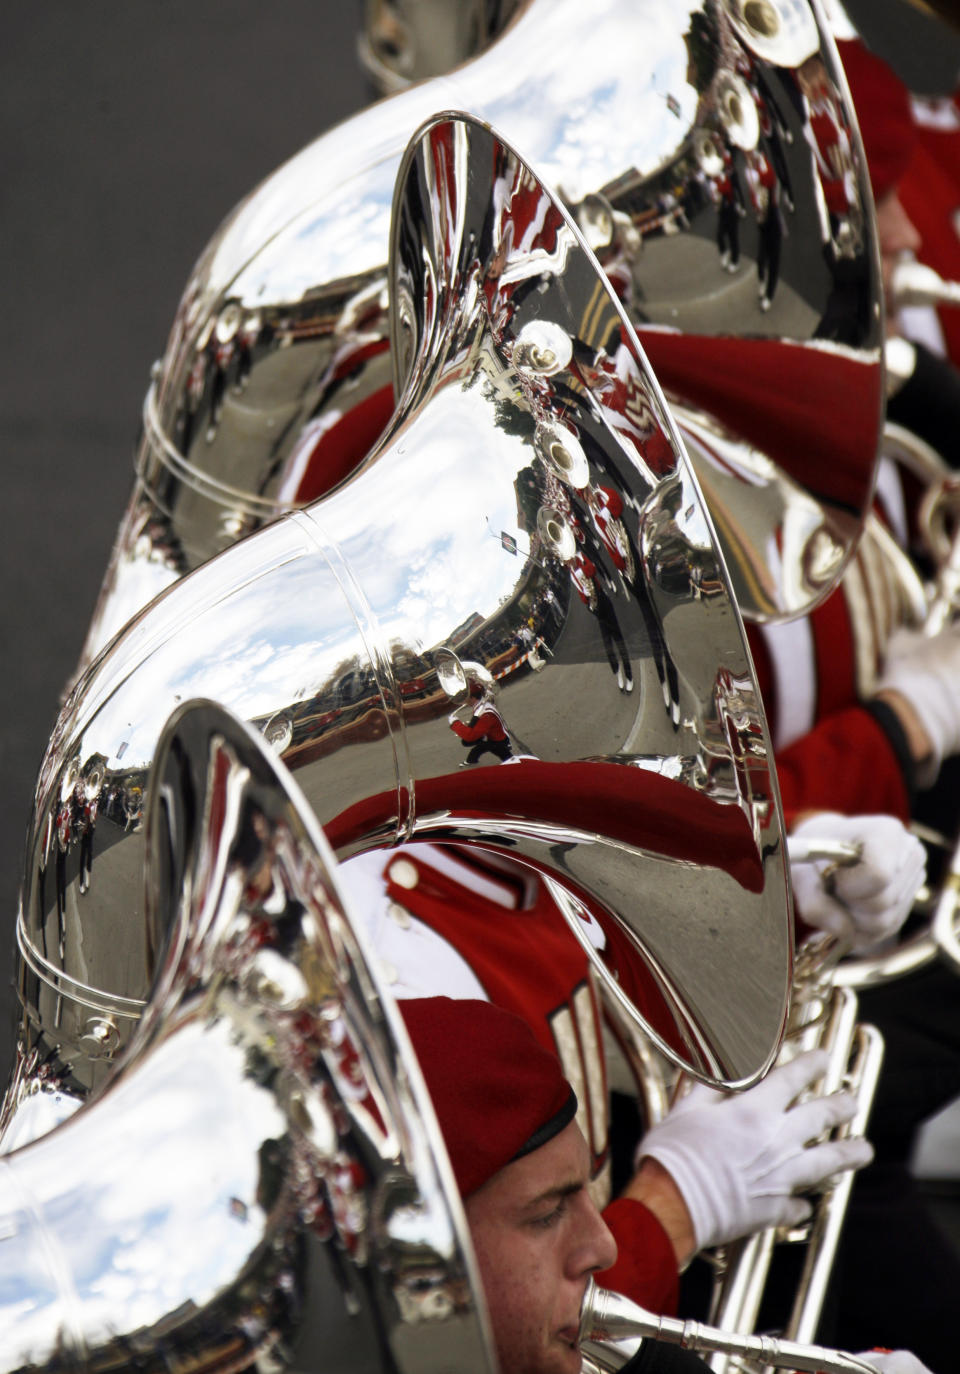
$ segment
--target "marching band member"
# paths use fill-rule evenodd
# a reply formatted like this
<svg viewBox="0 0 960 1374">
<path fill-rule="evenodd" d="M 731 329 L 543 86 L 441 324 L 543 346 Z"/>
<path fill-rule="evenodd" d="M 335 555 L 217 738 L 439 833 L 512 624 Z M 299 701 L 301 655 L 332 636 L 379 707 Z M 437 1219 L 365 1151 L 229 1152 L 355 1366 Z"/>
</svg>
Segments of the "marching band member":
<svg viewBox="0 0 960 1374">
<path fill-rule="evenodd" d="M 524 1020 L 487 1002 L 438 996 L 401 1002 L 401 1009 L 429 1091 L 461 1196 L 484 1289 L 499 1366 L 519 1374 L 578 1374 L 582 1361 L 578 1346 L 580 1310 L 589 1277 L 634 1297 L 619 1281 L 616 1241 L 590 1194 L 590 1150 L 577 1124 L 577 1095 L 555 1056 L 544 1050 Z M 708 1367 L 693 1353 L 646 1339 L 625 1369 L 632 1374 L 697 1374 Z M 924 1374 L 923 1365 L 906 1351 L 863 1355 L 886 1374 Z"/>
<path fill-rule="evenodd" d="M 471 849 L 410 843 L 387 855 L 378 852 L 350 860 L 339 869 L 354 911 L 360 913 L 394 995 L 401 999 L 438 995 L 489 1000 L 525 1019 L 542 1048 L 553 1054 L 579 1092 L 579 1122 L 590 1152 L 589 1183 L 619 1244 L 618 1286 L 645 1306 L 664 1313 L 677 1310 L 679 1272 L 699 1250 L 774 1224 L 796 1224 L 809 1215 L 811 1205 L 794 1191 L 813 1187 L 839 1170 L 862 1167 L 873 1153 L 863 1138 L 813 1144 L 828 1128 L 850 1119 L 855 1103 L 844 1093 L 791 1105 L 824 1072 L 826 1056 L 818 1050 L 774 1071 L 749 1092 L 727 1095 L 698 1086 L 643 1136 L 618 1197 L 610 1204 L 611 1146 L 604 1033 L 586 954 L 566 925 L 539 877 L 527 867 Z M 591 923 L 590 938 L 603 942 L 599 925 Z"/>
<path fill-rule="evenodd" d="M 824 865 L 793 867 L 798 914 L 807 923 L 847 934 L 862 952 L 896 933 L 909 912 L 924 871 L 918 845 L 906 828 L 919 794 L 930 790 L 945 763 L 960 755 L 960 634 L 952 627 L 928 638 L 919 630 L 897 627 L 896 594 L 879 558 L 862 546 L 837 591 L 806 619 L 786 626 L 756 628 L 751 635 L 758 677 L 772 732 L 786 817 L 795 834 L 850 839 L 861 846 L 860 863 L 825 880 Z M 952 1301 L 940 1301 L 960 1280 L 958 1259 L 929 1216 L 907 1166 L 917 1126 L 960 1092 L 960 1018 L 956 1017 L 956 976 L 939 964 L 860 994 L 861 1016 L 882 1030 L 887 1051 L 869 1127 L 878 1159 L 856 1182 L 847 1215 L 833 1290 L 836 1324 L 828 1338 L 849 1347 L 879 1334 L 889 1345 L 912 1345 L 934 1368 L 953 1360 Z M 890 70 L 858 43 L 839 44 L 861 126 L 876 201 L 883 272 L 888 289 L 892 266 L 916 236 L 897 198 L 898 181 L 909 159 L 913 136 L 904 126 L 905 91 Z M 878 1293 L 896 1294 L 896 1302 L 878 1304 Z"/>
</svg>

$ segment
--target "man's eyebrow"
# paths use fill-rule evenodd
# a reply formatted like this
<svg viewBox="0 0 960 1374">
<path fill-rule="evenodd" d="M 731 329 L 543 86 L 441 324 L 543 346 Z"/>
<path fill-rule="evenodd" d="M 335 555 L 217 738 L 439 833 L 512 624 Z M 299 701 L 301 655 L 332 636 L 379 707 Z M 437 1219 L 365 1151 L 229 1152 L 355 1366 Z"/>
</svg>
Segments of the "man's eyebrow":
<svg viewBox="0 0 960 1374">
<path fill-rule="evenodd" d="M 581 1192 L 586 1186 L 583 1180 L 577 1179 L 550 1188 L 530 1199 L 521 1205 L 521 1210 L 526 1211 L 535 1209 L 550 1201 L 558 1201 Z"/>
</svg>

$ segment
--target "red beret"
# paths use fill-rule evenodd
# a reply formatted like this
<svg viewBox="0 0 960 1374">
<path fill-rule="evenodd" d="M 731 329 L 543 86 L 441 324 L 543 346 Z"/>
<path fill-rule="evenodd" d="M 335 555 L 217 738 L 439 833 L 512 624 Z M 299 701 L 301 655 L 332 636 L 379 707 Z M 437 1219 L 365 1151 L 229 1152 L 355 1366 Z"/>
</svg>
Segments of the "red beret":
<svg viewBox="0 0 960 1374">
<path fill-rule="evenodd" d="M 885 193 L 895 187 L 907 169 L 916 140 L 908 90 L 889 65 L 870 51 L 859 39 L 837 42 L 849 85 L 866 155 L 875 200 L 879 201 Z"/>
<path fill-rule="evenodd" d="M 558 1059 L 539 1044 L 529 1026 L 518 1016 L 486 1001 L 432 997 L 398 1002 L 431 1097 L 461 1196 L 468 1196 L 509 1163 L 543 1146 L 575 1117 L 577 1100 L 561 1069 Z"/>
</svg>

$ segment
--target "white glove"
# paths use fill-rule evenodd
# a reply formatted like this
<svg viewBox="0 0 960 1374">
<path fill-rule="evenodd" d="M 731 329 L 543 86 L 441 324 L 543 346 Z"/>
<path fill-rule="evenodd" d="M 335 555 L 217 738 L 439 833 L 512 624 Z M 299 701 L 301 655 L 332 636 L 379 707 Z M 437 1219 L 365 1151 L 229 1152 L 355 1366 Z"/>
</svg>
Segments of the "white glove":
<svg viewBox="0 0 960 1374">
<path fill-rule="evenodd" d="M 790 1107 L 796 1096 L 824 1073 L 830 1060 L 825 1051 L 815 1050 L 771 1071 L 761 1083 L 746 1092 L 724 1094 L 699 1084 L 675 1104 L 664 1120 L 650 1129 L 641 1142 L 637 1155 L 654 1157 L 670 1174 L 688 1208 L 699 1248 L 722 1243 L 772 1225 L 796 1225 L 812 1213 L 809 1200 L 793 1195 L 796 1189 L 809 1189 L 841 1170 L 862 1167 L 872 1159 L 873 1149 L 863 1137 L 808 1145 L 829 1128 L 851 1119 L 856 1107 L 850 1094 L 842 1093 L 821 1097 Z"/>
<path fill-rule="evenodd" d="M 826 860 L 791 862 L 791 878 L 797 910 L 807 924 L 837 936 L 850 938 L 853 952 L 861 953 L 897 932 L 909 913 L 925 877 L 926 857 L 922 843 L 895 817 L 880 815 L 851 817 L 825 811 L 806 818 L 793 828 L 793 837 L 842 841 L 860 846 L 860 859 L 846 866 Z M 824 872 L 830 869 L 830 888 L 824 882 Z"/>
<path fill-rule="evenodd" d="M 882 1374 L 931 1374 L 930 1370 L 911 1352 L 904 1350 L 895 1351 L 871 1351 L 859 1352 L 855 1357 L 872 1365 Z"/>
<path fill-rule="evenodd" d="M 899 692 L 911 705 L 931 744 L 933 757 L 928 769 L 932 781 L 943 759 L 960 751 L 960 630 L 951 626 L 932 636 L 925 636 L 919 629 L 899 628 L 888 641 L 884 666 L 874 690 L 890 689 Z"/>
</svg>

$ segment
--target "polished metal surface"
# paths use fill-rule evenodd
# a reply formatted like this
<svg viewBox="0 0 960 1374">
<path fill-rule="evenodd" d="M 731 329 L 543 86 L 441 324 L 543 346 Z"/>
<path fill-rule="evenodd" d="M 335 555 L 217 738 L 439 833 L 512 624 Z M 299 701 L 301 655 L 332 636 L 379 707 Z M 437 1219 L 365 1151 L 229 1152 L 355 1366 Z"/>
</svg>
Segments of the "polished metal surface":
<svg viewBox="0 0 960 1374">
<path fill-rule="evenodd" d="M 571 209 L 628 311 L 668 398 L 687 408 L 691 453 L 707 489 L 743 613 L 762 620 L 799 612 L 823 597 L 836 580 L 870 498 L 882 399 L 881 300 L 872 205 L 852 110 L 832 39 L 820 32 L 805 0 L 750 6 L 622 0 L 532 0 L 502 37 L 475 61 L 382 102 L 314 141 L 242 203 L 212 240 L 187 285 L 146 408 L 134 490 L 84 654 L 86 663 L 146 599 L 268 519 L 320 495 L 355 469 L 381 434 L 393 411 L 386 262 L 392 190 L 403 147 L 419 123 L 443 108 L 472 110 L 504 132 Z M 760 257 L 778 261 L 758 293 Z M 843 413 L 844 424 L 824 426 L 824 416 Z"/>
<path fill-rule="evenodd" d="M 460 0 L 455 5 L 446 0 L 364 0 L 363 27 L 358 40 L 358 54 L 362 65 L 378 89 L 385 94 L 403 89 L 412 82 L 443 73 L 485 49 L 523 5 L 523 0 Z"/>
<path fill-rule="evenodd" d="M 793 1248 L 798 1276 L 790 1300 L 776 1326 L 780 1337 L 792 1342 L 811 1343 L 820 1327 L 855 1175 L 849 1170 L 828 1181 L 811 1199 L 811 1217 L 800 1226 L 788 1229 L 766 1228 L 735 1242 L 720 1251 L 710 1310 L 712 1325 L 728 1334 L 756 1331 L 772 1264 L 783 1247 Z M 830 1058 L 823 1079 L 812 1088 L 816 1096 L 847 1091 L 857 1106 L 849 1122 L 829 1133 L 836 1139 L 865 1136 L 885 1052 L 882 1036 L 875 1027 L 858 1021 L 858 1000 L 851 988 L 837 986 L 833 976 L 836 953 L 822 936 L 815 936 L 798 949 L 790 1016 L 779 1063 L 810 1049 L 823 1049 Z M 711 1354 L 708 1364 L 719 1374 L 726 1374 L 743 1368 L 738 1353 L 721 1350 Z"/>
<path fill-rule="evenodd" d="M 515 153 L 477 122 L 449 120 L 432 125 L 415 143 L 398 181 L 393 247 L 394 359 L 407 376 L 390 432 L 354 478 L 329 496 L 241 541 L 160 596 L 95 662 L 64 708 L 40 772 L 19 921 L 26 1077 L 45 1069 L 77 1093 L 106 1076 L 148 989 L 156 943 L 140 904 L 143 808 L 160 727 L 178 702 L 205 692 L 254 723 L 288 764 L 340 854 L 417 838 L 475 842 L 528 859 L 607 920 L 615 971 L 604 970 L 667 1053 L 708 1079 L 741 1084 L 762 1073 L 778 1049 L 793 953 L 780 813 L 764 721 L 741 623 L 697 485 L 633 332 L 566 212 Z"/>
<path fill-rule="evenodd" d="M 4 1371 L 200 1369 L 216 1374 L 249 1369 L 435 1374 L 452 1369 L 489 1374 L 495 1369 L 465 1220 L 436 1121 L 400 1016 L 379 980 L 340 896 L 332 853 L 309 806 L 261 737 L 218 706 L 201 700 L 179 709 L 160 734 L 148 817 L 146 889 L 152 929 L 163 943 L 150 1002 L 123 1061 L 104 1092 L 46 1138 L 4 1157 L 0 1174 L 0 1368 Z"/>
<path fill-rule="evenodd" d="M 763 1307 L 766 1329 L 775 1328 L 781 1338 L 805 1343 L 814 1340 L 821 1322 L 855 1175 L 849 1170 L 828 1181 L 811 1196 L 811 1216 L 793 1227 L 767 1227 L 703 1253 L 712 1270 L 708 1312 L 713 1327 L 731 1337 L 756 1331 Z M 883 1038 L 875 1027 L 858 1021 L 857 981 L 837 976 L 857 968 L 865 985 L 869 960 L 844 958 L 848 942 L 815 931 L 800 942 L 796 950 L 788 1019 L 777 1062 L 780 1066 L 815 1048 L 826 1053 L 824 1073 L 803 1095 L 816 1098 L 844 1091 L 856 1105 L 851 1119 L 827 1132 L 834 1141 L 866 1135 L 884 1054 Z M 672 1104 L 692 1086 L 671 1066 L 649 1050 L 635 1067 L 648 1124 L 662 1120 Z M 849 864 L 855 857 L 857 847 L 829 840 L 796 842 L 788 837 L 790 864 L 826 857 Z M 727 1347 L 710 1350 L 707 1364 L 718 1374 L 734 1374 L 743 1367 L 740 1353 Z M 789 1289 L 782 1281 L 784 1271 L 796 1275 Z M 770 1287 L 771 1268 L 779 1280 Z M 601 1357 L 602 1368 L 612 1367 Z"/>
<path fill-rule="evenodd" d="M 581 1343 L 586 1357 L 599 1369 L 611 1372 L 621 1369 L 638 1349 L 643 1339 L 661 1341 L 704 1353 L 721 1352 L 737 1358 L 737 1368 L 758 1370 L 767 1367 L 834 1374 L 877 1374 L 876 1366 L 864 1359 L 844 1352 L 769 1336 L 733 1335 L 699 1322 L 655 1315 L 617 1293 L 599 1288 L 590 1278 L 581 1307 Z"/>
</svg>

